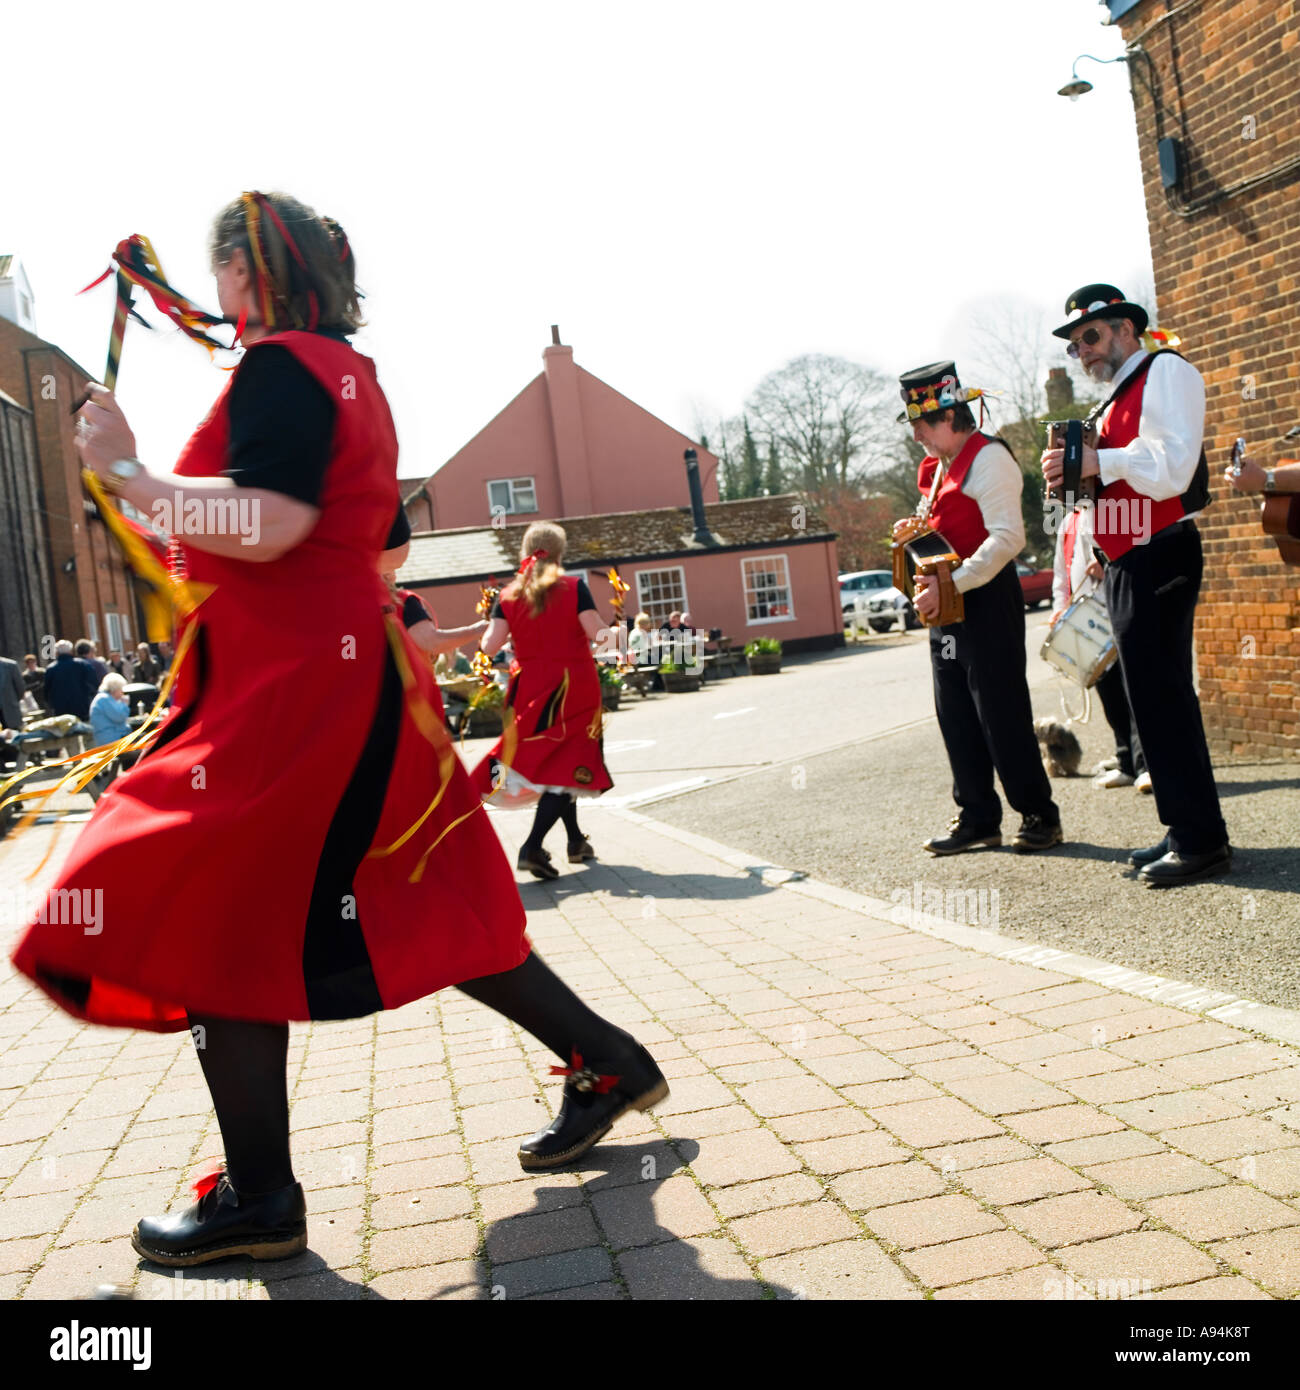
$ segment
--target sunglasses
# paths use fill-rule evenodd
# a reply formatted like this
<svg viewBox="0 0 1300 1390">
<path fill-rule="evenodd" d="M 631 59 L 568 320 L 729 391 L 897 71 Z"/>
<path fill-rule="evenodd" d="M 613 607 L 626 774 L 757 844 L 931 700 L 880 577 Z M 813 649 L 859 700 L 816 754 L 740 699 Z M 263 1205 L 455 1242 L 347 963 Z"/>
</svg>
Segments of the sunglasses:
<svg viewBox="0 0 1300 1390">
<path fill-rule="evenodd" d="M 1080 355 L 1081 345 L 1094 346 L 1099 342 L 1102 335 L 1102 330 L 1095 327 L 1090 327 L 1081 334 L 1078 340 L 1071 341 L 1066 348 L 1066 353 L 1069 357 L 1077 359 Z"/>
</svg>

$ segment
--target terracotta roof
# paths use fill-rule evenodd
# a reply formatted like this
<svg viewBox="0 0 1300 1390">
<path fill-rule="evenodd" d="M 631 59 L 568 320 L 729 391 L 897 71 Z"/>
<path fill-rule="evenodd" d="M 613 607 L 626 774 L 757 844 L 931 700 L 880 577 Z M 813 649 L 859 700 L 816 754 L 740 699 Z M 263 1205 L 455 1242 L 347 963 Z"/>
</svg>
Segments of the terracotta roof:
<svg viewBox="0 0 1300 1390">
<path fill-rule="evenodd" d="M 833 539 L 835 534 L 820 515 L 796 494 L 705 504 L 706 519 L 718 545 L 702 547 L 695 542 L 691 508 L 678 507 L 559 519 L 569 540 L 564 564 L 573 569 L 722 550 L 737 550 Z M 404 585 L 505 575 L 514 570 L 527 523 L 499 527 L 466 528 L 413 535 L 408 559 L 398 576 Z"/>
</svg>

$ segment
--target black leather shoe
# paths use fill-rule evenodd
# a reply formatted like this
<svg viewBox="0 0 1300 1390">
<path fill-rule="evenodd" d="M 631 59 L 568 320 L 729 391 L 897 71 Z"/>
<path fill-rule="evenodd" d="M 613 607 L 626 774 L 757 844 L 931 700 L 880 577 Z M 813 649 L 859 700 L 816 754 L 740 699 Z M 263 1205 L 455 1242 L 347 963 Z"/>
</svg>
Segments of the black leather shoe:
<svg viewBox="0 0 1300 1390">
<path fill-rule="evenodd" d="M 520 1165 L 527 1171 L 555 1168 L 576 1160 L 593 1147 L 628 1110 L 644 1111 L 663 1101 L 669 1093 L 668 1083 L 645 1048 L 637 1044 L 634 1051 L 625 1058 L 599 1067 L 584 1065 L 580 1054 L 574 1053 L 572 1068 L 552 1068 L 553 1073 L 566 1075 L 561 1109 L 552 1124 L 519 1145 Z"/>
<path fill-rule="evenodd" d="M 1147 849 L 1134 850 L 1130 853 L 1128 863 L 1134 867 L 1141 868 L 1162 858 L 1168 853 L 1170 848 L 1168 835 L 1166 834 L 1159 843 Z"/>
<path fill-rule="evenodd" d="M 552 866 L 550 855 L 544 850 L 531 852 L 524 847 L 519 854 L 516 868 L 532 873 L 534 877 L 546 880 L 559 878 L 559 871 Z"/>
<path fill-rule="evenodd" d="M 1146 864 L 1140 871 L 1139 877 L 1148 887 L 1161 887 L 1176 886 L 1213 876 L 1228 871 L 1231 866 L 1231 847 L 1225 844 L 1216 850 L 1202 854 L 1182 854 L 1171 851 L 1160 858 Z"/>
<path fill-rule="evenodd" d="M 1059 820 L 1050 820 L 1037 815 L 1029 815 L 1022 818 L 1021 824 L 1011 844 L 1018 853 L 1036 852 L 1063 843 L 1063 831 Z"/>
<path fill-rule="evenodd" d="M 155 1263 L 171 1267 L 190 1267 L 238 1255 L 262 1260 L 286 1258 L 307 1249 L 305 1198 L 300 1184 L 295 1183 L 269 1193 L 240 1197 L 223 1171 L 207 1191 L 198 1184 L 199 1200 L 180 1214 L 138 1221 L 131 1239 L 136 1252 Z"/>
<path fill-rule="evenodd" d="M 582 863 L 595 858 L 594 850 L 586 837 L 568 846 L 568 863 Z"/>
<path fill-rule="evenodd" d="M 923 848 L 936 856 L 950 855 L 985 847 L 999 847 L 1002 842 L 1000 830 L 996 827 L 991 830 L 980 830 L 966 823 L 959 814 L 950 823 L 948 836 L 935 836 L 923 843 Z"/>
</svg>

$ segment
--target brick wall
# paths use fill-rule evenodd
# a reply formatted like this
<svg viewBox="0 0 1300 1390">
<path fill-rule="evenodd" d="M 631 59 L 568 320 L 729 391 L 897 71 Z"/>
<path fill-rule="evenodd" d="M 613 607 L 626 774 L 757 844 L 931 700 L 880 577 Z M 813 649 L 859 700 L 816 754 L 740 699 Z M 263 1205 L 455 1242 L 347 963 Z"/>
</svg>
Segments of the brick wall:
<svg viewBox="0 0 1300 1390">
<path fill-rule="evenodd" d="M 1199 522 L 1205 542 L 1206 576 L 1198 611 L 1197 645 L 1202 705 L 1214 753 L 1270 758 L 1300 753 L 1300 701 L 1295 680 L 1300 658 L 1300 571 L 1283 565 L 1272 541 L 1262 535 L 1257 502 L 1230 492 L 1220 480 L 1231 444 L 1239 434 L 1247 439 L 1253 456 L 1267 466 L 1284 457 L 1300 457 L 1300 447 L 1276 442 L 1300 417 L 1300 179 L 1291 172 L 1183 217 L 1170 207 L 1161 184 L 1156 149 L 1158 133 L 1183 141 L 1183 175 L 1176 195 L 1187 205 L 1300 156 L 1300 4 L 1295 0 L 1203 0 L 1171 15 L 1155 0 L 1147 0 L 1122 19 L 1123 37 L 1149 54 L 1130 61 L 1161 325 L 1181 335 L 1184 353 L 1204 372 L 1207 388 L 1206 446 L 1215 501 Z M 1153 71 L 1159 107 L 1150 90 Z"/>
</svg>

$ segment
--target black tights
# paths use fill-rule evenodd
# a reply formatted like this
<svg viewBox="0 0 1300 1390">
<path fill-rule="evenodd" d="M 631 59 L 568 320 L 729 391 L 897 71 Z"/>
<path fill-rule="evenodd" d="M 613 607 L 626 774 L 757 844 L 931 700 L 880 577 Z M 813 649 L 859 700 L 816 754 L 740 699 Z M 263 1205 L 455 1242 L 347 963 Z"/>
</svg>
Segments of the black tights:
<svg viewBox="0 0 1300 1390">
<path fill-rule="evenodd" d="M 523 849 L 533 852 L 540 850 L 544 839 L 557 820 L 563 820 L 570 845 L 578 845 L 584 838 L 578 824 L 575 798 L 569 793 L 544 792 L 539 799 L 532 828 Z"/>
<path fill-rule="evenodd" d="M 293 1183 L 286 1074 L 288 1026 L 212 1017 L 191 1013 L 190 1022 L 204 1076 L 212 1097 L 224 1143 L 227 1171 L 236 1190 L 243 1194 L 266 1193 Z M 530 1032 L 568 1065 L 575 1050 L 595 1069 L 614 1063 L 635 1044 L 631 1036 L 591 1011 L 534 951 L 515 969 L 461 983 L 459 989 Z"/>
</svg>

